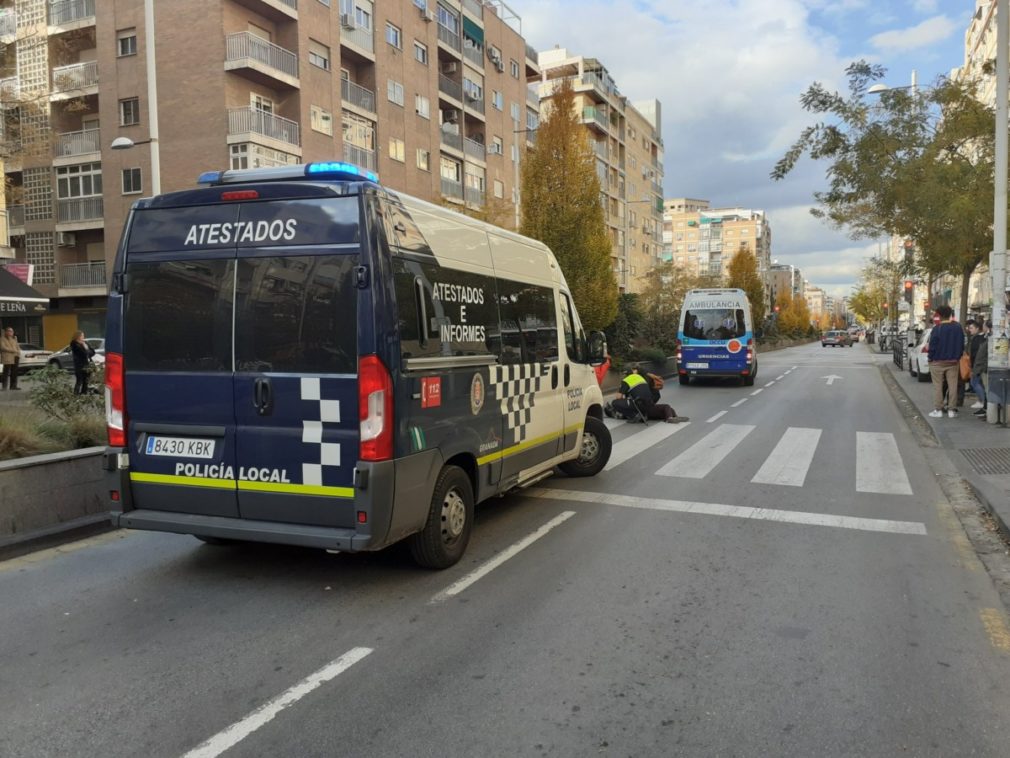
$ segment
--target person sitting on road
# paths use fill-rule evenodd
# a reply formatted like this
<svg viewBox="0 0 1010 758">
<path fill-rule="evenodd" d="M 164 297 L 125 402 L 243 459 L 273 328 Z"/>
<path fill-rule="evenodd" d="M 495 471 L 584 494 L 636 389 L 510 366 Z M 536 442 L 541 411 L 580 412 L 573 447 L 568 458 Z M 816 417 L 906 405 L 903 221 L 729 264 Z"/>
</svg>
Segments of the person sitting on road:
<svg viewBox="0 0 1010 758">
<path fill-rule="evenodd" d="M 605 415 L 633 421 L 638 420 L 640 412 L 647 419 L 662 420 L 668 423 L 677 423 L 688 420 L 688 417 L 679 417 L 676 412 L 670 405 L 657 402 L 659 395 L 659 388 L 654 388 L 655 382 L 649 380 L 645 374 L 636 367 L 626 373 L 619 389 L 621 397 L 604 407 Z"/>
</svg>

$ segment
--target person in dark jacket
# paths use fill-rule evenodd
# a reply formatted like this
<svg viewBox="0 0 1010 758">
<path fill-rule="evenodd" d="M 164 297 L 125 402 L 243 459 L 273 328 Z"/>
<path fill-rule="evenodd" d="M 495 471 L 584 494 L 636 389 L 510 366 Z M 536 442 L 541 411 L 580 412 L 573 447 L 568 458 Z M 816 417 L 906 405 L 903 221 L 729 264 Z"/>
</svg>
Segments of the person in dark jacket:
<svg viewBox="0 0 1010 758">
<path fill-rule="evenodd" d="M 679 417 L 670 405 L 658 402 L 659 391 L 642 371 L 637 368 L 626 374 L 619 389 L 621 397 L 604 407 L 605 415 L 637 421 L 639 410 L 647 419 L 662 420 L 668 423 L 677 423 L 690 420 L 686 417 Z"/>
<path fill-rule="evenodd" d="M 90 364 L 96 351 L 85 340 L 84 331 L 76 331 L 69 346 L 73 357 L 75 377 L 74 395 L 80 395 L 88 394 L 88 380 Z"/>
<path fill-rule="evenodd" d="M 941 322 L 934 326 L 930 334 L 928 349 L 930 374 L 933 382 L 934 396 L 934 409 L 929 415 L 935 418 L 944 416 L 944 382 L 949 388 L 948 395 L 951 401 L 946 409 L 948 417 L 953 418 L 957 417 L 956 402 L 956 395 L 959 379 L 959 362 L 965 347 L 964 333 L 960 325 L 953 321 L 953 311 L 949 306 L 941 305 L 935 311 Z"/>
<path fill-rule="evenodd" d="M 975 411 L 974 416 L 986 417 L 987 399 L 982 376 L 987 370 L 988 349 L 986 337 L 981 325 L 970 319 L 966 324 L 969 336 L 969 344 L 968 351 L 971 362 L 971 374 L 969 382 L 978 399 L 971 407 Z"/>
</svg>

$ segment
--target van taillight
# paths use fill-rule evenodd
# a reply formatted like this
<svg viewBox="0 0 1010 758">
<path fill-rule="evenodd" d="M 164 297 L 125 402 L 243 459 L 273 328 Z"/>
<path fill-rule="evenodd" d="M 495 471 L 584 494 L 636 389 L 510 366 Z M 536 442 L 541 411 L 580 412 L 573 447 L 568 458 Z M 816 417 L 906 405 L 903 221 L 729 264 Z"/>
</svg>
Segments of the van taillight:
<svg viewBox="0 0 1010 758">
<path fill-rule="evenodd" d="M 105 357 L 105 397 L 107 428 L 109 445 L 115 447 L 127 447 L 126 432 L 127 419 L 125 408 L 125 391 L 123 355 L 114 353 L 107 353 Z"/>
<path fill-rule="evenodd" d="M 379 358 L 374 355 L 360 357 L 358 368 L 360 437 L 360 459 L 366 461 L 379 461 L 391 459 L 393 454 L 393 390 L 391 376 Z"/>
</svg>

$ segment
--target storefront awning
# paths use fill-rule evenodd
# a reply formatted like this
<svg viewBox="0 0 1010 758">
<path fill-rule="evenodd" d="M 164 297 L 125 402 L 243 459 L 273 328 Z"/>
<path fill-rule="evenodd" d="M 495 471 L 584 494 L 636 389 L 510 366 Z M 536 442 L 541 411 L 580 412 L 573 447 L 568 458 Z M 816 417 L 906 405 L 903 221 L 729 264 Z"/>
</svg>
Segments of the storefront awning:
<svg viewBox="0 0 1010 758">
<path fill-rule="evenodd" d="M 0 267 L 0 318 L 14 316 L 33 316 L 42 315 L 49 311 L 49 299 L 19 279 Z"/>
</svg>

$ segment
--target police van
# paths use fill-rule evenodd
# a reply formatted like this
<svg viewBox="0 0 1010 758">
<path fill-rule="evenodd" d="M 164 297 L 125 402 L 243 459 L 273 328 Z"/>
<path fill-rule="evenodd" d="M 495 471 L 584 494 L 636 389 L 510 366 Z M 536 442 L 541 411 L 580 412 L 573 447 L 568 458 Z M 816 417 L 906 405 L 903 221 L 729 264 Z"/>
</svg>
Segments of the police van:
<svg viewBox="0 0 1010 758">
<path fill-rule="evenodd" d="M 571 476 L 593 476 L 605 466 L 612 446 L 602 418 L 602 396 L 592 367 L 605 359 L 603 334 L 585 334 L 557 260 L 544 244 L 387 189 L 373 175 L 341 162 L 295 166 L 205 173 L 197 188 L 140 200 L 131 208 L 118 250 L 109 301 L 106 344 L 107 468 L 116 526 L 196 535 L 205 542 L 260 541 L 347 551 L 377 550 L 407 537 L 418 564 L 441 569 L 459 560 L 471 535 L 475 502 L 540 481 L 557 467 Z"/>
</svg>

